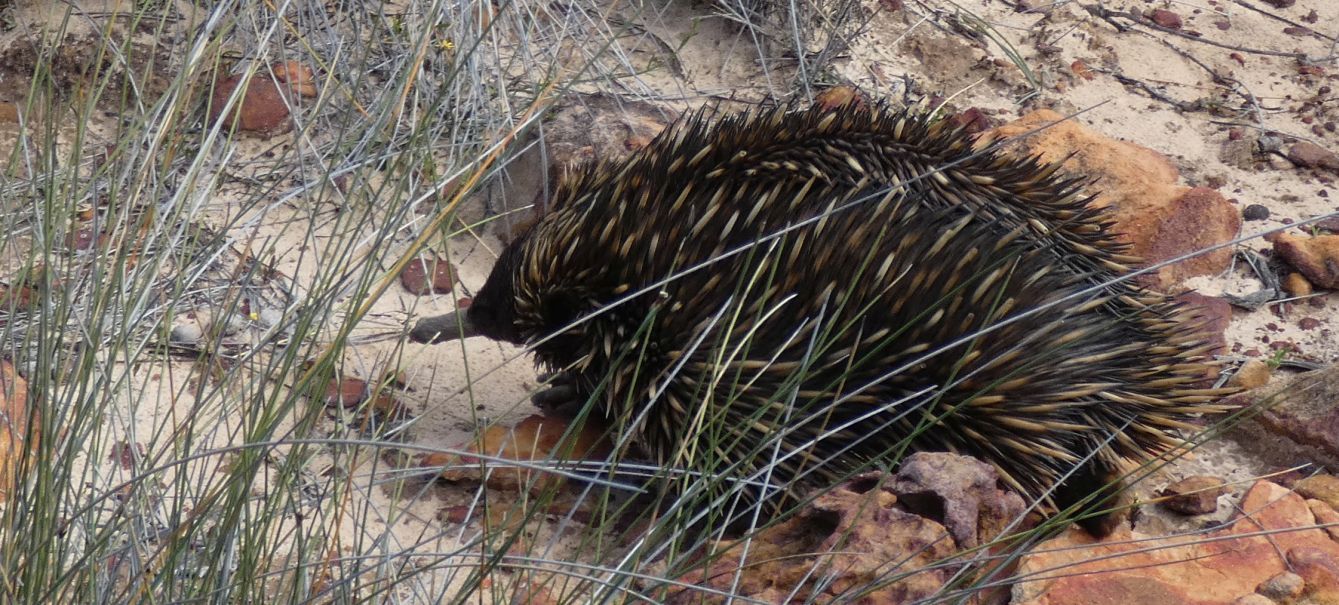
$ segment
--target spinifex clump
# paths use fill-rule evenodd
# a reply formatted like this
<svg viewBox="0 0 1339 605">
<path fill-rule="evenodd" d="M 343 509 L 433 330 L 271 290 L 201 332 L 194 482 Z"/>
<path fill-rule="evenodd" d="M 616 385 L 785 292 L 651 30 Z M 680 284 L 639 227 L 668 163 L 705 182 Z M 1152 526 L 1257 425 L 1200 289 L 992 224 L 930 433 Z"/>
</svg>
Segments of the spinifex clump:
<svg viewBox="0 0 1339 605">
<path fill-rule="evenodd" d="M 1112 280 L 1128 273 L 1133 262 L 1109 230 L 1109 221 L 1073 179 L 1056 176 L 1058 167 L 994 152 L 976 153 L 970 137 L 942 121 L 879 107 L 848 106 L 834 111 L 777 109 L 737 115 L 710 126 L 701 114 L 682 120 L 628 160 L 588 164 L 563 180 L 546 215 L 507 248 L 467 311 L 420 321 L 411 337 L 424 343 L 472 334 L 531 346 L 540 365 L 566 373 L 639 452 L 666 466 L 800 487 L 829 484 L 874 461 L 894 461 L 909 448 L 969 453 L 995 465 L 1013 488 L 1061 508 L 1089 497 L 1116 478 L 1121 459 L 1143 459 L 1178 442 L 1177 431 L 1198 414 L 1215 411 L 1216 391 L 1195 388 L 1204 376 L 1206 347 L 1192 313 L 1158 295 Z M 1106 531 L 1100 518 L 1088 529 Z"/>
</svg>

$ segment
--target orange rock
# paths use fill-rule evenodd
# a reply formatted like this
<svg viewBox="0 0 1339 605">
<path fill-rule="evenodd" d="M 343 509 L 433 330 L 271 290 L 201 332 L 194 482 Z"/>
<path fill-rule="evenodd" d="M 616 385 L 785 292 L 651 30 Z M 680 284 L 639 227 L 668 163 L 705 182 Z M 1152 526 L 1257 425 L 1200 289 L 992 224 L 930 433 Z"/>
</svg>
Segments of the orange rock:
<svg viewBox="0 0 1339 605">
<path fill-rule="evenodd" d="M 562 439 L 570 426 L 566 420 L 532 414 L 514 426 L 491 426 L 477 438 L 456 448 L 466 452 L 479 453 L 507 460 L 532 461 L 553 459 L 566 460 L 601 457 L 611 450 L 604 430 L 587 421 L 567 439 Z M 499 463 L 487 470 L 487 486 L 500 489 L 515 489 L 528 488 L 533 494 L 561 485 L 564 479 L 560 474 L 545 472 L 531 483 L 531 468 Z M 441 477 L 448 480 L 457 480 L 480 477 L 481 465 L 488 466 L 490 462 L 468 455 L 426 456 L 424 464 L 451 466 L 441 473 Z"/>
<path fill-rule="evenodd" d="M 1272 371 L 1268 363 L 1258 359 L 1253 359 L 1242 365 L 1233 375 L 1229 384 L 1246 389 L 1252 389 L 1268 383 Z"/>
<path fill-rule="evenodd" d="M 1313 285 L 1327 289 L 1339 289 L 1339 235 L 1322 235 L 1305 237 L 1284 233 L 1272 237 L 1273 248 L 1285 261 L 1295 268 Z"/>
<path fill-rule="evenodd" d="M 1295 272 L 1290 272 L 1282 281 L 1282 287 L 1287 294 L 1294 297 L 1298 297 L 1310 295 L 1313 291 L 1312 285 L 1302 274 Z"/>
<path fill-rule="evenodd" d="M 17 480 L 26 443 L 29 453 L 37 443 L 38 433 L 36 409 L 31 408 L 27 396 L 27 387 L 26 382 L 8 361 L 0 360 L 0 502 L 7 500 Z"/>
<path fill-rule="evenodd" d="M 817 497 L 796 516 L 760 531 L 748 541 L 747 556 L 741 542 L 719 542 L 713 545 L 710 559 L 679 577 L 678 581 L 764 602 L 846 602 L 853 592 L 860 591 L 859 603 L 944 602 L 945 582 L 961 573 L 960 565 L 976 556 L 987 557 L 995 550 L 972 551 L 973 545 L 990 543 L 1004 531 L 1024 531 L 1032 525 L 1013 523 L 1027 509 L 1021 497 L 1000 488 L 997 472 L 983 462 L 962 455 L 921 452 L 908 457 L 894 477 L 875 472 L 862 475 Z M 687 587 L 671 594 L 668 603 L 726 603 L 722 596 Z M 999 603 L 1008 594 L 982 589 L 975 594 L 971 603 Z M 976 577 L 1006 577 L 1009 570 L 982 569 Z"/>
<path fill-rule="evenodd" d="M 1014 605 L 1057 605 L 1103 603 L 1108 605 L 1166 603 L 1189 605 L 1220 605 L 1254 594 L 1257 587 L 1291 568 L 1306 581 L 1308 594 L 1327 595 L 1339 557 L 1339 545 L 1324 531 L 1316 527 L 1317 520 L 1307 503 L 1297 493 L 1271 482 L 1259 481 L 1248 490 L 1238 507 L 1243 512 L 1215 532 L 1158 538 L 1139 535 L 1124 527 L 1100 543 L 1081 531 L 1073 530 L 1038 546 L 1020 562 L 1018 574 L 1026 580 L 1014 586 Z"/>
<path fill-rule="evenodd" d="M 1109 209 L 1116 224 L 1114 230 L 1120 240 L 1130 245 L 1129 253 L 1153 264 L 1229 241 L 1238 234 L 1241 218 L 1230 203 L 1213 189 L 1179 186 L 1179 172 L 1165 156 L 1147 148 L 1101 135 L 1051 110 L 1039 110 L 998 128 L 982 138 L 983 142 L 1023 136 L 1032 131 L 1042 129 L 1020 140 L 1024 153 L 1040 155 L 1045 161 L 1060 162 L 1069 173 L 1096 179 L 1088 189 L 1097 194 L 1095 204 Z M 1164 290 L 1189 277 L 1216 273 L 1226 269 L 1231 258 L 1231 249 L 1220 249 L 1160 268 L 1141 281 L 1147 285 Z"/>
<path fill-rule="evenodd" d="M 229 126 L 244 131 L 273 134 L 285 132 L 291 129 L 290 107 L 294 105 L 297 97 L 311 97 L 317 94 L 312 69 L 293 60 L 270 67 L 271 74 L 258 73 L 250 79 L 241 98 L 226 119 Z M 211 122 L 221 120 L 222 113 L 234 91 L 242 84 L 243 74 L 228 76 L 216 82 L 212 95 L 209 112 Z"/>
</svg>

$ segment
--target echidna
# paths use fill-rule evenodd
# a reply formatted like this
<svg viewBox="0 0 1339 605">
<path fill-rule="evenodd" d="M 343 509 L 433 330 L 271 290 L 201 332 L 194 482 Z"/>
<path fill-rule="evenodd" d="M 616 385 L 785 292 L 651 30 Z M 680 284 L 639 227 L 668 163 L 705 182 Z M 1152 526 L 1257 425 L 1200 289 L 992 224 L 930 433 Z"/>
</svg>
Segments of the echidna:
<svg viewBox="0 0 1339 605">
<path fill-rule="evenodd" d="M 876 105 L 849 105 L 836 110 L 781 108 L 737 114 L 712 125 L 702 112 L 679 121 L 626 161 L 590 163 L 568 175 L 554 193 L 549 212 L 506 248 L 467 311 L 421 320 L 410 337 L 421 343 L 474 335 L 531 346 L 539 365 L 567 373 L 620 433 L 660 464 L 794 487 L 820 485 L 911 450 L 956 451 L 990 461 L 1021 494 L 1061 508 L 1090 497 L 1116 476 L 1120 463 L 1166 450 L 1195 415 L 1213 411 L 1214 390 L 1195 388 L 1205 377 L 1207 344 L 1195 326 L 1194 313 L 1167 298 L 1112 279 L 1128 274 L 1133 262 L 1076 178 L 1057 176 L 1058 165 L 973 148 L 973 138 L 942 120 Z M 1105 533 L 1101 521 L 1085 525 L 1095 533 Z"/>
</svg>

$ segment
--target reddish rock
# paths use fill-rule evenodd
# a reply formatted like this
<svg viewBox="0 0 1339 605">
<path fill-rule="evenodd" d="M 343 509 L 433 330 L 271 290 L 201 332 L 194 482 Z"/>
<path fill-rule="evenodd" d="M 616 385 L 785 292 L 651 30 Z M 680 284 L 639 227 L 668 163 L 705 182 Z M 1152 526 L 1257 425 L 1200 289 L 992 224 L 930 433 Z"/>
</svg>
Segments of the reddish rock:
<svg viewBox="0 0 1339 605">
<path fill-rule="evenodd" d="M 1217 500 L 1225 491 L 1225 483 L 1221 478 L 1209 476 L 1192 476 L 1173 483 L 1162 490 L 1159 495 L 1164 498 L 1162 504 L 1165 508 L 1184 515 L 1198 515 L 1212 513 L 1217 509 Z"/>
<path fill-rule="evenodd" d="M 211 98 L 209 110 L 210 122 L 226 119 L 225 127 L 265 134 L 277 134 L 291 130 L 290 108 L 296 104 L 298 97 L 314 97 L 317 93 L 312 69 L 298 62 L 291 61 L 270 66 L 270 74 L 259 71 L 247 83 L 242 98 L 238 100 L 226 118 L 222 117 L 224 109 L 236 89 L 243 84 L 244 74 L 229 75 L 216 82 Z"/>
<path fill-rule="evenodd" d="M 1263 411 L 1254 419 L 1266 430 L 1300 444 L 1317 448 L 1330 456 L 1339 456 L 1339 410 L 1333 402 L 1339 401 L 1339 366 L 1330 366 L 1320 370 L 1291 376 L 1284 380 L 1275 381 L 1265 388 L 1228 397 L 1223 403 L 1232 406 L 1260 405 Z"/>
<path fill-rule="evenodd" d="M 952 564 L 954 555 L 965 561 L 973 558 L 954 537 L 955 533 L 984 544 L 1024 512 L 1023 499 L 999 488 L 997 473 L 984 463 L 962 455 L 917 453 L 903 462 L 903 468 L 894 478 L 871 472 L 820 496 L 794 518 L 763 530 L 749 541 L 747 559 L 742 561 L 743 542 L 720 542 L 712 546 L 714 558 L 677 579 L 690 585 L 705 586 L 763 602 L 827 602 L 850 595 L 852 590 L 868 586 L 859 603 L 912 603 L 937 595 L 962 567 Z M 670 603 L 724 603 L 724 599 L 687 587 L 671 595 Z M 978 595 L 982 602 L 996 602 L 1008 596 L 1002 590 L 994 595 Z M 966 524 L 951 532 L 940 521 L 951 518 Z"/>
<path fill-rule="evenodd" d="M 1202 323 L 1197 331 L 1215 344 L 1207 353 L 1211 355 L 1220 354 L 1226 351 L 1226 341 L 1225 332 L 1231 323 L 1232 315 L 1232 305 L 1222 298 L 1206 296 L 1197 292 L 1183 292 L 1175 296 L 1176 300 L 1195 308 L 1197 317 Z M 1213 369 L 1211 373 L 1212 377 L 1217 377 L 1217 370 Z"/>
<path fill-rule="evenodd" d="M 1083 60 L 1076 60 L 1070 64 L 1071 71 L 1076 75 L 1088 81 L 1091 81 L 1096 77 Z"/>
<path fill-rule="evenodd" d="M 969 457 L 944 453 L 923 452 L 908 457 L 900 466 L 889 489 L 899 497 L 903 507 L 910 511 L 932 518 L 944 525 L 959 547 L 971 548 L 1000 533 L 1025 506 L 1020 496 L 999 490 L 999 476 L 992 466 Z"/>
<path fill-rule="evenodd" d="M 1305 585 L 1303 593 L 1312 603 L 1327 604 L 1339 603 L 1339 557 L 1329 549 L 1309 545 L 1293 546 L 1287 550 L 1287 558 L 1293 569 L 1303 580 Z"/>
<path fill-rule="evenodd" d="M 1013 605 L 1137 605 L 1171 603 L 1186 605 L 1223 605 L 1251 595 L 1264 583 L 1291 569 L 1304 579 L 1309 595 L 1330 580 L 1339 557 L 1339 544 L 1315 526 L 1316 519 L 1307 503 L 1297 494 L 1272 482 L 1259 481 L 1246 492 L 1238 508 L 1243 512 L 1216 531 L 1158 538 L 1139 535 L 1124 527 L 1101 542 L 1076 529 L 1039 545 L 1019 563 L 1018 576 L 1027 579 L 1015 585 Z"/>
<path fill-rule="evenodd" d="M 433 259 L 423 260 L 415 259 L 408 264 L 400 274 L 400 280 L 403 287 L 411 293 L 420 296 L 432 293 L 450 293 L 453 289 L 455 278 L 455 271 L 448 261 L 441 259 Z"/>
<path fill-rule="evenodd" d="M 30 456 L 39 439 L 40 418 L 38 410 L 27 397 L 28 393 L 26 381 L 9 361 L 0 358 L 0 420 L 0 469 L 0 503 L 5 503 L 19 478 L 18 474 L 24 453 L 25 441 Z"/>
<path fill-rule="evenodd" d="M 1281 287 L 1289 296 L 1296 297 L 1300 297 L 1309 295 L 1313 293 L 1313 286 L 1301 273 L 1295 272 L 1289 272 L 1283 279 L 1281 283 Z"/>
<path fill-rule="evenodd" d="M 1305 141 L 1299 141 L 1291 146 L 1287 153 L 1288 159 L 1299 166 L 1311 168 L 1320 168 L 1333 171 L 1339 171 L 1339 155 L 1315 144 Z"/>
<path fill-rule="evenodd" d="M 1271 236 L 1274 251 L 1286 262 L 1295 268 L 1313 285 L 1327 289 L 1339 289 L 1339 235 L 1324 235 L 1305 237 L 1284 233 Z"/>
<path fill-rule="evenodd" d="M 517 490 L 527 489 L 531 494 L 538 494 L 561 485 L 566 480 L 562 475 L 536 471 L 532 468 L 501 463 L 489 465 L 489 458 L 524 461 L 556 459 L 565 460 L 594 459 L 604 457 L 612 448 L 606 437 L 607 430 L 592 420 L 585 422 L 575 430 L 570 430 L 571 424 L 568 420 L 532 414 L 513 426 L 491 425 L 477 437 L 451 448 L 457 451 L 481 454 L 488 457 L 432 453 L 421 457 L 420 466 L 444 466 L 441 478 L 450 481 L 481 478 L 481 472 L 487 471 L 486 484 L 494 489 Z"/>
<path fill-rule="evenodd" d="M 1154 23 L 1165 28 L 1174 29 L 1180 29 L 1182 26 L 1182 20 L 1179 15 L 1171 11 L 1164 9 L 1153 9 L 1148 16 Z"/>
<path fill-rule="evenodd" d="M 992 126 L 992 121 L 978 108 L 973 107 L 949 117 L 950 122 L 959 127 L 969 134 L 977 134 L 989 130 Z"/>
<path fill-rule="evenodd" d="M 324 402 L 327 406 L 349 408 L 354 408 L 366 401 L 370 393 L 369 386 L 366 381 L 356 378 L 334 378 L 327 385 L 324 397 Z"/>
<path fill-rule="evenodd" d="M 1237 235 L 1242 218 L 1231 204 L 1215 190 L 1178 185 L 1179 173 L 1166 157 L 1147 148 L 1101 135 L 1050 110 L 1039 110 L 997 129 L 982 142 L 1021 135 L 1047 126 L 1021 142 L 1024 153 L 1039 154 L 1044 160 L 1061 162 L 1069 172 L 1095 178 L 1091 191 L 1097 192 L 1096 204 L 1108 207 L 1116 224 L 1114 228 L 1120 239 L 1130 245 L 1129 254 L 1141 258 L 1147 263 L 1155 263 L 1229 241 Z M 1231 250 L 1224 247 L 1162 268 L 1144 277 L 1145 284 L 1164 291 L 1187 277 L 1217 273 L 1226 269 L 1231 259 Z"/>
</svg>

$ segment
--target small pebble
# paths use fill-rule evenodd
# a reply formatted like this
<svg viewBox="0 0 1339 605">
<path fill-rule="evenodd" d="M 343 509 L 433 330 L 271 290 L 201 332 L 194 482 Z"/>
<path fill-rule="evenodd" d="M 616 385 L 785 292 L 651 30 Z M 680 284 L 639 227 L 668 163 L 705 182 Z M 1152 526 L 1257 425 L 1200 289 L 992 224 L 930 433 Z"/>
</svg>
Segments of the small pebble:
<svg viewBox="0 0 1339 605">
<path fill-rule="evenodd" d="M 1296 297 L 1307 296 L 1313 293 L 1314 288 L 1310 282 L 1301 274 L 1297 272 L 1291 272 L 1283 278 L 1281 285 L 1283 289 L 1289 296 Z"/>
<path fill-rule="evenodd" d="M 200 341 L 203 335 L 203 330 L 199 324 L 195 322 L 190 322 L 177 325 L 173 327 L 170 333 L 170 341 L 175 344 L 184 345 L 194 344 Z"/>
<path fill-rule="evenodd" d="M 1192 476 L 1181 480 L 1163 489 L 1160 495 L 1168 498 L 1162 502 L 1163 506 L 1177 513 L 1188 515 L 1206 514 L 1215 511 L 1217 507 L 1217 498 L 1225 492 L 1225 483 L 1221 478 L 1209 476 Z"/>
<path fill-rule="evenodd" d="M 1248 221 L 1263 220 L 1269 218 L 1270 212 L 1268 208 L 1259 204 L 1250 204 L 1242 212 L 1243 219 Z"/>
<path fill-rule="evenodd" d="M 1278 602 L 1289 602 L 1301 595 L 1305 587 L 1303 578 L 1294 572 L 1284 571 L 1262 582 L 1256 589 L 1257 593 Z"/>
<path fill-rule="evenodd" d="M 1230 381 L 1231 385 L 1247 389 L 1255 388 L 1262 386 L 1268 382 L 1272 372 L 1270 366 L 1264 361 L 1257 359 L 1252 359 L 1241 366 L 1233 375 Z"/>
</svg>

